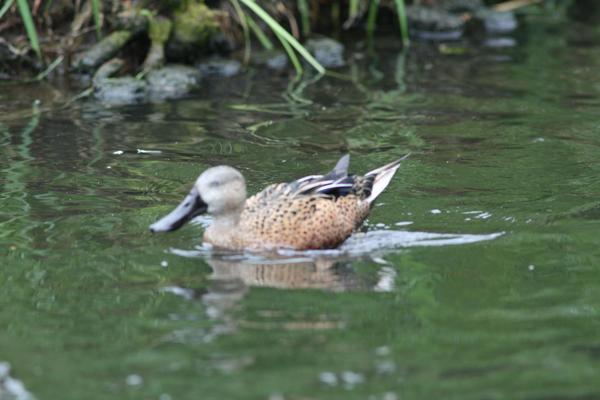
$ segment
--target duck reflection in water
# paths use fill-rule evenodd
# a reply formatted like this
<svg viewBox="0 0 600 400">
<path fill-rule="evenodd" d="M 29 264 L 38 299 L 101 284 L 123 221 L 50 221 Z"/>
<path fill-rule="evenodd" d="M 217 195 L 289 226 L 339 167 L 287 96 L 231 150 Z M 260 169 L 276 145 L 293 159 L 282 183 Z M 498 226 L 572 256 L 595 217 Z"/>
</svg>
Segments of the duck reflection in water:
<svg viewBox="0 0 600 400">
<path fill-rule="evenodd" d="M 353 269 L 351 260 L 319 259 L 286 263 L 284 260 L 262 262 L 255 260 L 230 260 L 211 257 L 204 259 L 212 268 L 208 290 L 200 296 L 206 308 L 207 316 L 217 322 L 208 337 L 234 332 L 240 324 L 263 328 L 271 327 L 270 323 L 253 321 L 237 321 L 230 310 L 239 304 L 249 291 L 256 288 L 272 288 L 290 290 L 302 290 L 309 289 L 339 292 L 352 291 L 392 291 L 395 278 L 395 269 L 388 266 L 381 267 L 377 274 L 362 274 Z M 334 321 L 318 319 L 313 321 L 279 321 L 275 326 L 285 329 L 337 329 L 339 324 Z"/>
</svg>

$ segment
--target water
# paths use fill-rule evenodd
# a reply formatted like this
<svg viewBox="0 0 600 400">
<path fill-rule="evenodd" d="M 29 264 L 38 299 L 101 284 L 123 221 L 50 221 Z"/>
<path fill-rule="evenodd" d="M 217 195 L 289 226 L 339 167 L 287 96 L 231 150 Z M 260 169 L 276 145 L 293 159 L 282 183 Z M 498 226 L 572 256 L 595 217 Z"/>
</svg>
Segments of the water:
<svg viewBox="0 0 600 400">
<path fill-rule="evenodd" d="M 600 398 L 598 321 L 600 300 L 598 232 L 600 228 L 600 132 L 599 29 L 530 14 L 526 25 L 512 37 L 517 47 L 476 48 L 440 55 L 435 45 L 417 44 L 405 58 L 391 41 L 380 40 L 376 63 L 363 56 L 348 71 L 354 80 L 323 79 L 289 86 L 287 78 L 257 72 L 219 84 L 214 82 L 196 97 L 163 104 L 109 108 L 89 101 L 62 107 L 75 90 L 59 90 L 45 84 L 2 88 L 0 95 L 0 254 L 0 363 L 10 363 L 10 378 L 39 399 L 235 399 L 583 399 Z M 276 259 L 246 254 L 222 254 L 209 258 L 200 241 L 203 219 L 172 234 L 150 235 L 147 226 L 178 203 L 201 170 L 223 162 L 243 170 L 252 193 L 271 183 L 329 170 L 343 151 L 352 153 L 352 170 L 367 171 L 407 153 L 412 153 L 372 212 L 364 230 L 337 252 L 282 254 Z M 42 100 L 38 110 L 31 107 L 34 99 Z"/>
</svg>

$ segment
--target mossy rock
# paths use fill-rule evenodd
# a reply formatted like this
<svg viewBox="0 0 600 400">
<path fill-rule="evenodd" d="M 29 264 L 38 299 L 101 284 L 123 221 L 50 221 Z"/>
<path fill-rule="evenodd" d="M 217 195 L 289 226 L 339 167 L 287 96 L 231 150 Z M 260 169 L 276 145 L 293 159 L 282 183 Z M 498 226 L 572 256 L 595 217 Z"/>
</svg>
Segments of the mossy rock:
<svg viewBox="0 0 600 400">
<path fill-rule="evenodd" d="M 158 43 L 162 44 L 166 43 L 170 36 L 173 24 L 172 21 L 164 17 L 159 16 L 157 17 L 150 18 L 149 23 L 148 35 L 153 43 Z"/>
<path fill-rule="evenodd" d="M 169 65 L 162 68 L 150 71 L 146 77 L 150 96 L 153 101 L 158 101 L 162 100 L 179 98 L 184 96 L 200 85 L 201 77 L 201 73 L 197 69 L 183 65 Z"/>
<path fill-rule="evenodd" d="M 173 25 L 171 37 L 168 43 L 167 48 L 168 58 L 184 61 L 191 61 L 196 59 L 207 51 L 211 38 L 219 32 L 219 25 L 214 11 L 201 2 L 194 1 L 190 1 L 185 8 L 175 12 L 173 18 Z"/>
<path fill-rule="evenodd" d="M 129 31 L 123 30 L 113 32 L 90 48 L 77 55 L 72 63 L 72 67 L 75 69 L 85 71 L 92 71 L 108 60 L 115 56 L 132 37 L 132 33 Z"/>
<path fill-rule="evenodd" d="M 94 83 L 94 96 L 101 102 L 107 105 L 123 105 L 143 103 L 147 100 L 148 92 L 146 81 L 136 79 L 132 77 L 120 77 L 118 78 L 109 78 L 96 80 Z"/>
</svg>

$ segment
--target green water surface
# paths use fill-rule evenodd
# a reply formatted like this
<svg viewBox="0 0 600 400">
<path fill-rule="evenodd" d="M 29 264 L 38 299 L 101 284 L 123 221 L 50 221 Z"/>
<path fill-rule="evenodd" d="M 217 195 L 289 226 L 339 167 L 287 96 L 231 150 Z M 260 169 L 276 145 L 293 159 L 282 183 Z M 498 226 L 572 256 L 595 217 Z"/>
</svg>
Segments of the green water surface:
<svg viewBox="0 0 600 400">
<path fill-rule="evenodd" d="M 441 55 L 437 44 L 417 43 L 403 56 L 396 40 L 380 39 L 373 58 L 362 49 L 344 72 L 352 79 L 325 78 L 291 83 L 289 77 L 257 71 L 220 82 L 213 80 L 191 98 L 160 104 L 111 108 L 89 100 L 63 107 L 74 91 L 46 84 L 7 86 L 0 88 L 0 362 L 11 363 L 11 375 L 38 399 L 599 399 L 600 391 L 600 29 L 529 14 L 513 36 L 515 47 L 491 48 L 475 43 L 456 43 L 462 50 Z M 200 248 L 204 220 L 167 235 L 150 235 L 147 226 L 178 203 L 202 169 L 219 164 L 234 165 L 245 174 L 252 194 L 270 183 L 328 171 L 345 151 L 352 154 L 352 171 L 365 172 L 409 152 L 413 152 L 372 211 L 364 232 L 346 245 L 344 254 L 300 257 L 276 263 L 247 256 L 213 260 Z"/>
</svg>

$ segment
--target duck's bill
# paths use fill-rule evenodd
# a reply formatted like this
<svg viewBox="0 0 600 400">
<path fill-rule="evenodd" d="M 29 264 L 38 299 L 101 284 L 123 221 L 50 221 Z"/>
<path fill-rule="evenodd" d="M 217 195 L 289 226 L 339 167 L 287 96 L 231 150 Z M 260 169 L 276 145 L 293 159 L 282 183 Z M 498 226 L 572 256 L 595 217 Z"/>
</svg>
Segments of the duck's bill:
<svg viewBox="0 0 600 400">
<path fill-rule="evenodd" d="M 160 219 L 150 226 L 149 228 L 152 233 L 173 231 L 179 228 L 193 218 L 207 211 L 207 204 L 202 199 L 196 188 L 193 188 L 181 203 L 170 213 Z"/>
</svg>

